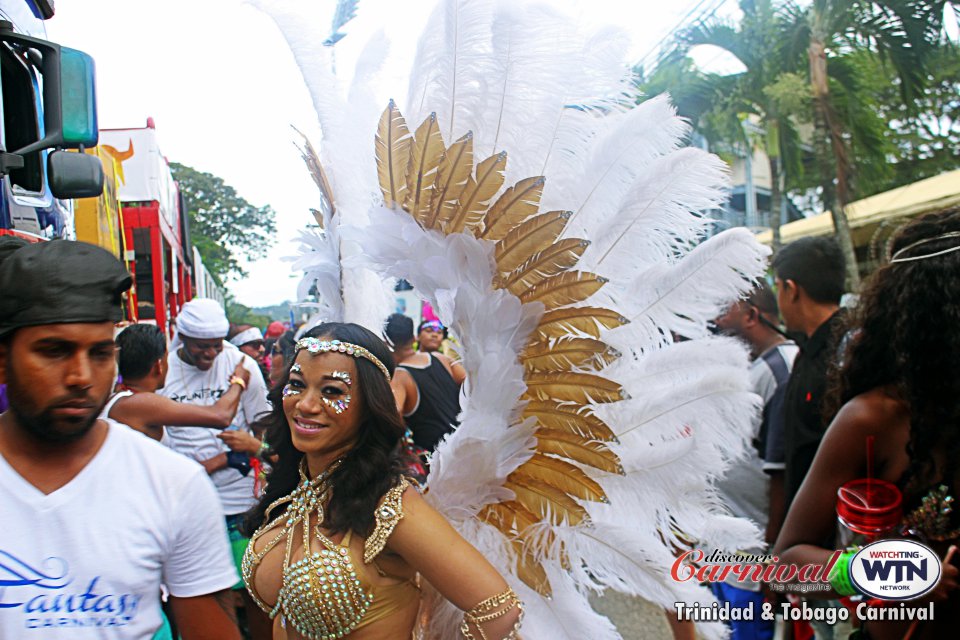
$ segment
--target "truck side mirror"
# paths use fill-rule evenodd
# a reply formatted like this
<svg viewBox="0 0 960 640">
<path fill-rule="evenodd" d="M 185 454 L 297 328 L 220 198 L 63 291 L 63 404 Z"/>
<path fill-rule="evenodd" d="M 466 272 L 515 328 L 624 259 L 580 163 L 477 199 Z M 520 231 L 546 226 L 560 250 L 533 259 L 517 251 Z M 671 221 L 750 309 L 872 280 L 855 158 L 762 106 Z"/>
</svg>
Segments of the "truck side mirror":
<svg viewBox="0 0 960 640">
<path fill-rule="evenodd" d="M 55 151 L 48 154 L 48 178 L 50 190 L 53 196 L 60 199 L 71 199 L 93 197 L 98 197 L 103 193 L 104 179 L 103 168 L 99 158 L 93 155 L 63 151 Z"/>
<path fill-rule="evenodd" d="M 99 131 L 98 125 L 95 86 L 95 70 L 93 58 L 84 52 L 61 46 L 60 61 L 60 92 L 63 146 L 67 148 L 92 147 L 97 144 Z"/>
<path fill-rule="evenodd" d="M 10 23 L 0 21 L 0 41 L 38 51 L 42 59 L 40 67 L 43 83 L 43 106 L 45 137 L 20 149 L 7 149 L 9 153 L 21 155 L 44 149 L 58 147 L 75 148 L 96 146 L 98 139 L 98 130 L 95 85 L 94 63 L 92 58 L 83 52 L 43 40 L 13 32 Z"/>
</svg>

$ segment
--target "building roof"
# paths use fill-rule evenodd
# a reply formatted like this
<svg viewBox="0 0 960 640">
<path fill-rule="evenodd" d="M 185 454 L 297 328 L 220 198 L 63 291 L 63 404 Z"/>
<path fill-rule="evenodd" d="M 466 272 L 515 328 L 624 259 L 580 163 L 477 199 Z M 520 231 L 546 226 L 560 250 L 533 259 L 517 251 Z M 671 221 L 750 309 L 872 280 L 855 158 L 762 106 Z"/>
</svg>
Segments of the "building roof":
<svg viewBox="0 0 960 640">
<path fill-rule="evenodd" d="M 960 206 L 960 170 L 955 170 L 853 202 L 846 208 L 854 243 L 858 246 L 865 246 L 871 243 L 874 236 L 881 227 L 921 215 Z M 781 237 L 784 244 L 805 236 L 833 235 L 834 229 L 830 211 L 781 226 Z M 767 230 L 757 234 L 758 241 L 769 245 L 772 241 L 772 232 Z"/>
</svg>

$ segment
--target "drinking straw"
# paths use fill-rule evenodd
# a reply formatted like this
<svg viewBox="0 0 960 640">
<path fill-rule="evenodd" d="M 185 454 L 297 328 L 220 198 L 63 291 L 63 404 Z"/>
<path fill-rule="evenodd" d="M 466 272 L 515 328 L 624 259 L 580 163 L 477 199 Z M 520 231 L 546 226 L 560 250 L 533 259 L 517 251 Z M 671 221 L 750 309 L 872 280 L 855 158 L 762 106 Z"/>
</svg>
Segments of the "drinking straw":
<svg viewBox="0 0 960 640">
<path fill-rule="evenodd" d="M 868 503 L 872 504 L 872 489 L 873 469 L 874 447 L 874 434 L 866 437 L 867 477 L 867 499 Z"/>
</svg>

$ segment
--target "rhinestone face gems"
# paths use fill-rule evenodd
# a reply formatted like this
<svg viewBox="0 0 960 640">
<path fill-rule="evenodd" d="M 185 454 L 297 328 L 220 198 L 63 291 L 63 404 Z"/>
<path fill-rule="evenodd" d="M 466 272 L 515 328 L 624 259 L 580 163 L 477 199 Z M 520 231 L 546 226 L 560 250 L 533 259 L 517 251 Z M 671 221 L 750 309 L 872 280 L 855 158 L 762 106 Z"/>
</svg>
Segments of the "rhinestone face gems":
<svg viewBox="0 0 960 640">
<path fill-rule="evenodd" d="M 320 399 L 323 404 L 331 409 L 338 415 L 343 413 L 349 408 L 352 396 L 337 386 L 330 385 L 323 388 L 321 392 Z M 282 398 L 302 395 L 305 389 L 304 383 L 300 380 L 291 380 L 282 388 Z M 348 388 L 352 386 L 352 377 L 349 372 L 336 370 L 323 377 L 339 381 L 345 384 Z M 290 374 L 303 375 L 302 366 L 298 363 L 291 367 Z"/>
<path fill-rule="evenodd" d="M 388 369 L 378 358 L 365 348 L 361 346 L 343 342 L 336 340 L 322 340 L 317 338 L 310 337 L 300 339 L 296 344 L 295 353 L 305 350 L 312 354 L 316 354 L 332 352 L 337 352 L 357 358 L 363 358 L 371 362 L 382 372 L 389 382 L 391 377 Z"/>
<path fill-rule="evenodd" d="M 352 387 L 352 378 L 348 372 L 338 371 L 333 371 L 330 375 L 334 378 L 338 379 L 344 382 L 348 387 Z"/>
<path fill-rule="evenodd" d="M 282 396 L 283 398 L 300 395 L 303 389 L 292 386 L 292 384 L 288 382 L 282 389 Z M 291 368 L 289 374 L 298 374 L 302 375 L 302 369 L 299 363 L 295 363 Z"/>
<path fill-rule="evenodd" d="M 324 404 L 332 409 L 338 415 L 342 414 L 348 408 L 351 401 L 351 396 L 349 394 L 337 399 L 332 399 L 325 397 L 320 398 Z"/>
</svg>

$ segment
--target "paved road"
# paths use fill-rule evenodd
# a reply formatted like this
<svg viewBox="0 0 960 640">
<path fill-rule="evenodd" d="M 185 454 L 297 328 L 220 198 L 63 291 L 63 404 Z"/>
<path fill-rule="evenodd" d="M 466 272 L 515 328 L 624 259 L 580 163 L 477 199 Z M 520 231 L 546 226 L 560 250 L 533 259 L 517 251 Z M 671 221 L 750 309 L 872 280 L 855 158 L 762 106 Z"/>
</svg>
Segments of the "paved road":
<svg viewBox="0 0 960 640">
<path fill-rule="evenodd" d="M 592 603 L 597 611 L 609 617 L 625 640 L 670 640 L 672 636 L 661 608 L 638 598 L 629 597 L 609 590 L 602 596 L 591 598 Z"/>
</svg>

